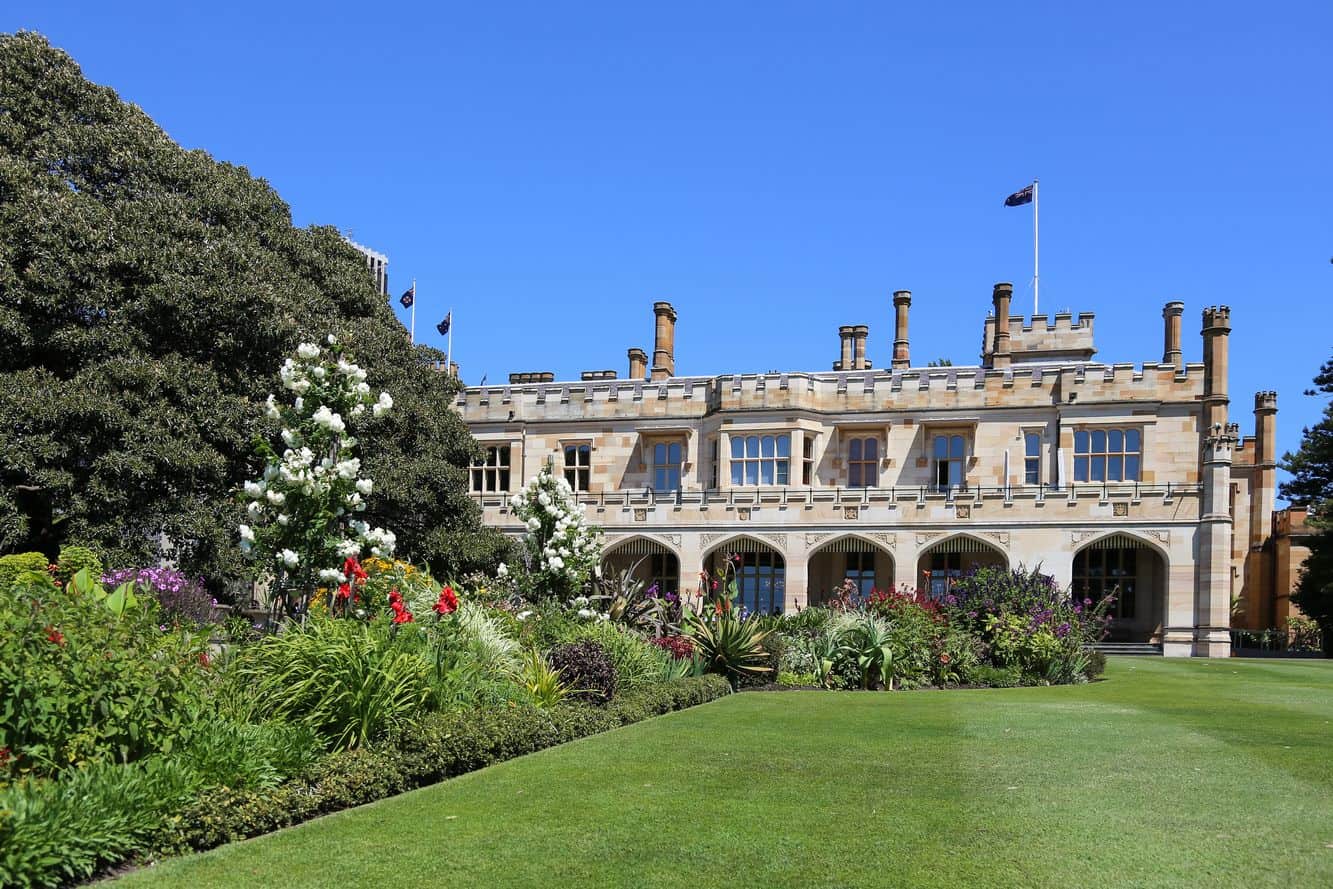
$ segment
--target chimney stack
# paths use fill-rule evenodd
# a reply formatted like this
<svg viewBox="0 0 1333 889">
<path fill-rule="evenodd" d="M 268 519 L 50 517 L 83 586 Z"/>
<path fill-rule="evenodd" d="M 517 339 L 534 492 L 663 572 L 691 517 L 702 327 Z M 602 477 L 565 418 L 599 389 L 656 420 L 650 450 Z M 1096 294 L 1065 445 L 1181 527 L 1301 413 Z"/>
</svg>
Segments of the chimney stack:
<svg viewBox="0 0 1333 889">
<path fill-rule="evenodd" d="M 1183 357 L 1181 347 L 1181 325 L 1184 303 L 1177 301 L 1167 302 L 1163 309 L 1164 327 L 1164 349 L 1162 363 L 1179 368 L 1183 365 Z"/>
<path fill-rule="evenodd" d="M 648 373 L 647 354 L 640 348 L 635 347 L 628 350 L 629 368 L 629 379 L 640 380 L 648 378 Z"/>
<path fill-rule="evenodd" d="M 1210 431 L 1214 425 L 1226 425 L 1229 405 L 1228 388 L 1230 310 L 1228 306 L 1207 307 L 1203 312 L 1202 334 L 1205 370 L 1203 403 L 1205 432 Z"/>
<path fill-rule="evenodd" d="M 1256 471 L 1254 488 L 1250 497 L 1250 547 L 1260 547 L 1269 530 L 1275 505 L 1276 433 L 1277 393 L 1273 391 L 1262 391 L 1255 394 L 1254 408 L 1255 436 L 1254 464 Z"/>
<path fill-rule="evenodd" d="M 866 355 L 867 347 L 868 325 L 857 325 L 852 328 L 853 332 L 853 368 L 857 370 L 864 370 L 869 368 L 869 363 Z"/>
<path fill-rule="evenodd" d="M 840 360 L 835 366 L 835 370 L 848 371 L 853 370 L 854 334 L 854 327 L 849 325 L 839 326 L 839 333 L 841 344 Z"/>
<path fill-rule="evenodd" d="M 674 338 L 677 315 L 671 304 L 667 302 L 656 302 L 654 306 L 655 320 L 655 342 L 651 380 L 664 380 L 674 376 L 675 371 L 674 358 Z"/>
<path fill-rule="evenodd" d="M 906 290 L 894 291 L 893 298 L 893 303 L 895 311 L 895 336 L 893 345 L 892 368 L 905 368 L 910 366 L 908 323 L 909 310 L 911 303 L 911 292 Z"/>
<path fill-rule="evenodd" d="M 1011 365 L 1010 342 L 1010 326 L 1009 313 L 1012 294 L 1012 283 L 1003 282 L 993 285 L 993 301 L 995 313 L 994 342 L 992 358 L 992 366 L 996 369 L 1008 369 Z"/>
</svg>

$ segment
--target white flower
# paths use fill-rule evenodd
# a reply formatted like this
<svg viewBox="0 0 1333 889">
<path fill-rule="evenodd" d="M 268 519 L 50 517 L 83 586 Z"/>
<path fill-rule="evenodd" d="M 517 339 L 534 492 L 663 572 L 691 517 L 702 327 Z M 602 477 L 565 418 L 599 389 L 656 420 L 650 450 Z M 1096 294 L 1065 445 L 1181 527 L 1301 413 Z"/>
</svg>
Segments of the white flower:
<svg viewBox="0 0 1333 889">
<path fill-rule="evenodd" d="M 520 612 L 516 616 L 517 620 L 521 621 L 525 621 L 535 613 L 531 610 L 525 610 Z"/>
<path fill-rule="evenodd" d="M 577 613 L 578 618 L 586 620 L 595 616 L 596 612 L 590 609 L 585 608 L 579 610 Z"/>
<path fill-rule="evenodd" d="M 289 516 L 284 513 L 278 515 L 276 519 L 279 525 L 286 526 L 289 522 Z"/>
<path fill-rule="evenodd" d="M 264 508 L 260 501 L 252 501 L 248 504 L 247 509 L 251 516 L 257 517 L 261 515 Z"/>
<path fill-rule="evenodd" d="M 336 336 L 333 334 L 329 334 L 327 337 L 327 343 L 332 346 L 332 345 L 336 345 L 338 341 Z"/>
<path fill-rule="evenodd" d="M 354 371 L 356 366 L 343 358 L 339 358 L 336 366 L 338 373 L 345 375 L 351 375 Z"/>
<path fill-rule="evenodd" d="M 369 496 L 373 489 L 373 481 L 367 478 L 358 480 L 355 485 L 358 492 L 364 496 Z"/>
<path fill-rule="evenodd" d="M 276 404 L 274 395 L 270 394 L 265 402 L 265 414 L 270 419 L 278 419 L 280 416 L 280 412 Z"/>
<path fill-rule="evenodd" d="M 331 431 L 339 434 L 345 430 L 345 426 L 344 422 L 340 416 L 325 405 L 321 405 L 312 416 L 312 420 L 318 425 Z"/>
<path fill-rule="evenodd" d="M 498 577 L 502 578 L 507 576 L 509 572 L 507 567 L 505 563 L 501 562 L 498 567 L 496 572 Z"/>
<path fill-rule="evenodd" d="M 360 403 L 356 403 L 351 410 L 351 416 L 356 417 L 361 415 L 365 410 L 365 405 Z"/>
<path fill-rule="evenodd" d="M 377 417 L 382 415 L 393 407 L 393 401 L 390 395 L 386 392 L 381 392 L 378 400 L 372 407 L 372 414 Z"/>
<path fill-rule="evenodd" d="M 541 523 L 539 519 L 534 517 L 528 519 L 526 524 L 529 531 L 536 532 L 541 528 Z"/>
<path fill-rule="evenodd" d="M 344 582 L 342 574 L 335 569 L 321 569 L 318 575 L 320 579 L 327 582 L 340 583 Z"/>
<path fill-rule="evenodd" d="M 304 408 L 304 401 L 302 397 L 299 396 L 294 399 L 294 408 L 298 411 L 302 411 Z"/>
<path fill-rule="evenodd" d="M 283 549 L 280 555 L 281 561 L 289 568 L 295 568 L 299 563 L 299 555 L 290 549 Z"/>
<path fill-rule="evenodd" d="M 253 543 L 255 539 L 254 536 L 253 531 L 247 524 L 242 524 L 238 526 L 238 531 L 241 541 L 248 543 Z"/>
<path fill-rule="evenodd" d="M 297 356 L 303 359 L 308 360 L 318 357 L 320 351 L 318 346 L 312 343 L 301 343 L 297 349 Z"/>
<path fill-rule="evenodd" d="M 356 557 L 360 552 L 360 546 L 356 541 L 352 540 L 344 539 L 337 544 L 337 549 L 339 556 L 345 558 Z"/>
<path fill-rule="evenodd" d="M 326 369 L 322 366 L 316 366 L 311 369 L 311 375 L 318 380 L 322 380 L 326 374 Z"/>
<path fill-rule="evenodd" d="M 274 490 L 268 490 L 266 494 L 268 501 L 274 505 L 282 505 L 285 500 L 285 496 L 282 492 Z"/>
<path fill-rule="evenodd" d="M 589 603 L 589 599 L 585 596 L 578 596 L 571 603 L 572 607 L 581 608 L 586 607 Z"/>
<path fill-rule="evenodd" d="M 246 495 L 252 499 L 256 499 L 263 496 L 264 492 L 264 487 L 261 483 L 250 481 L 244 483 L 244 491 Z"/>
</svg>

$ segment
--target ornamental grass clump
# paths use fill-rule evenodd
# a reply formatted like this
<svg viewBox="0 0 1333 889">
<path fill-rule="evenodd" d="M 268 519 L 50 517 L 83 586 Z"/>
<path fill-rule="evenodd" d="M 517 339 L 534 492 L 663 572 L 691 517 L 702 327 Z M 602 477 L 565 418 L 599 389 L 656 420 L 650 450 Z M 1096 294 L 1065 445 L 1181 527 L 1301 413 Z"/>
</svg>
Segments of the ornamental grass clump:
<svg viewBox="0 0 1333 889">
<path fill-rule="evenodd" d="M 250 523 L 238 526 L 241 551 L 254 560 L 261 576 L 272 580 L 274 617 L 304 618 L 318 586 L 335 590 L 329 611 L 340 614 L 351 612 L 348 560 L 358 560 L 365 554 L 386 559 L 392 555 L 397 537 L 390 531 L 370 525 L 358 518 L 374 488 L 373 480 L 361 475 L 361 462 L 348 424 L 361 422 L 366 413 L 378 418 L 394 406 L 387 391 L 373 399 L 364 369 L 349 359 L 334 335 L 327 336 L 327 347 L 303 342 L 278 370 L 291 402 L 280 403 L 273 394 L 266 400 L 266 416 L 280 424 L 281 452 L 262 439 L 256 445 L 266 464 L 262 477 L 244 484 L 243 494 Z"/>
</svg>

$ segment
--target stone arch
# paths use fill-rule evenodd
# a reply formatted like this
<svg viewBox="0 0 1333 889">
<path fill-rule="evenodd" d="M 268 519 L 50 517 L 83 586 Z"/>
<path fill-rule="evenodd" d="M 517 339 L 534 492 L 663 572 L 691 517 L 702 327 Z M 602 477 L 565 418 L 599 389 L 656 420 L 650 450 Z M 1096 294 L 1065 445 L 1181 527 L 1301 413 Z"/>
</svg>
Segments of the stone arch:
<svg viewBox="0 0 1333 889">
<path fill-rule="evenodd" d="M 1167 604 L 1167 585 L 1171 563 L 1169 552 L 1158 542 L 1144 535 L 1125 530 L 1113 530 L 1078 543 L 1071 554 L 1071 592 L 1073 596 L 1096 600 L 1105 595 L 1119 593 L 1110 610 L 1114 616 L 1109 624 L 1107 642 L 1161 643 Z"/>
<path fill-rule="evenodd" d="M 709 546 L 703 556 L 701 568 L 709 583 L 722 572 L 729 557 L 734 557 L 733 569 L 737 590 L 736 603 L 750 611 L 778 613 L 785 609 L 786 587 L 786 558 L 781 546 L 776 542 L 751 534 L 733 534 Z"/>
<path fill-rule="evenodd" d="M 857 594 L 865 596 L 872 589 L 886 590 L 894 587 L 895 556 L 885 542 L 857 532 L 847 532 L 819 542 L 810 548 L 807 558 L 807 596 L 809 605 L 824 604 L 834 596 L 845 580 L 850 579 L 858 585 Z"/>
<path fill-rule="evenodd" d="M 917 586 L 934 596 L 943 595 L 953 580 L 971 571 L 984 567 L 996 566 L 1006 568 L 1010 567 L 1010 559 L 1006 547 L 998 540 L 986 538 L 971 532 L 959 531 L 926 543 L 920 550 L 917 561 Z"/>
<path fill-rule="evenodd" d="M 603 576 L 628 572 L 634 579 L 642 582 L 646 587 L 656 584 L 661 592 L 680 592 L 682 579 L 679 548 L 668 539 L 645 533 L 633 533 L 604 544 L 601 559 Z"/>
</svg>

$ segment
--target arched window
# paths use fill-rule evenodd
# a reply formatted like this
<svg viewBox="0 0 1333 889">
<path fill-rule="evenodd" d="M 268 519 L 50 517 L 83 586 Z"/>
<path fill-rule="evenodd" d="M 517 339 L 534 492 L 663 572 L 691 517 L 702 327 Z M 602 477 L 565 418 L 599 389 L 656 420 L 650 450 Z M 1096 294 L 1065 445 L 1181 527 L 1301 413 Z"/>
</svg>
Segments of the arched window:
<svg viewBox="0 0 1333 889">
<path fill-rule="evenodd" d="M 1073 592 L 1076 597 L 1089 598 L 1096 602 L 1113 593 L 1117 597 L 1109 612 L 1114 618 L 1131 619 L 1135 617 L 1137 592 L 1139 584 L 1139 554 L 1135 548 L 1102 548 L 1094 546 L 1080 551 L 1075 556 L 1073 564 Z"/>
<path fill-rule="evenodd" d="M 781 613 L 784 607 L 785 595 L 784 561 L 781 555 L 770 550 L 755 552 L 739 553 L 740 559 L 737 568 L 737 595 L 735 603 L 754 613 Z"/>
<path fill-rule="evenodd" d="M 878 485 L 878 443 L 875 437 L 851 438 L 848 445 L 848 483 L 850 487 L 874 487 Z"/>
</svg>

